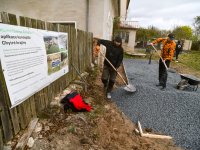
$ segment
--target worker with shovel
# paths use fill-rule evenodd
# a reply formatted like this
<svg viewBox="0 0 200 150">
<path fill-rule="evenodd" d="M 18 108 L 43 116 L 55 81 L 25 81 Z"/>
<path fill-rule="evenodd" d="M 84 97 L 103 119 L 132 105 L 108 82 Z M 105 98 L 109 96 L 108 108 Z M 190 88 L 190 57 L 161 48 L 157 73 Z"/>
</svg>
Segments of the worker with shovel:
<svg viewBox="0 0 200 150">
<path fill-rule="evenodd" d="M 152 42 L 151 45 L 153 46 L 154 44 L 162 42 L 162 47 L 159 63 L 159 83 L 155 86 L 159 86 L 163 87 L 160 89 L 163 90 L 166 88 L 167 76 L 167 70 L 169 67 L 171 61 L 172 61 L 174 54 L 176 46 L 176 43 L 174 41 L 174 34 L 170 33 L 168 36 L 168 38 L 159 38 Z"/>
<path fill-rule="evenodd" d="M 113 86 L 114 86 L 117 74 L 116 69 L 118 69 L 123 60 L 123 51 L 124 51 L 122 47 L 122 39 L 118 36 L 112 41 L 100 39 L 98 39 L 97 46 L 98 49 L 101 44 L 104 45 L 106 47 L 106 51 L 104 63 L 102 75 L 101 79 L 104 85 L 104 89 L 106 92 L 107 98 L 110 99 L 111 99 L 111 93 Z M 114 66 L 115 68 L 111 67 Z"/>
</svg>

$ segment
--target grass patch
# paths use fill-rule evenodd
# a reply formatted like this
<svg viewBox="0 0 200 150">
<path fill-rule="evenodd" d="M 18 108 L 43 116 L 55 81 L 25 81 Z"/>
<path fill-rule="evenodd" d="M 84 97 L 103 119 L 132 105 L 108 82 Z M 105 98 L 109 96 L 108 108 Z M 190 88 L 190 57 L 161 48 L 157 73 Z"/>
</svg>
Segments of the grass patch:
<svg viewBox="0 0 200 150">
<path fill-rule="evenodd" d="M 196 51 L 192 51 L 188 53 L 184 53 L 180 55 L 179 56 L 179 62 L 187 66 L 188 67 L 192 68 L 198 71 L 200 71 L 200 52 Z"/>
<path fill-rule="evenodd" d="M 144 53 L 145 54 L 146 53 L 146 49 L 142 48 L 138 49 L 137 47 L 134 51 L 137 53 Z"/>
</svg>

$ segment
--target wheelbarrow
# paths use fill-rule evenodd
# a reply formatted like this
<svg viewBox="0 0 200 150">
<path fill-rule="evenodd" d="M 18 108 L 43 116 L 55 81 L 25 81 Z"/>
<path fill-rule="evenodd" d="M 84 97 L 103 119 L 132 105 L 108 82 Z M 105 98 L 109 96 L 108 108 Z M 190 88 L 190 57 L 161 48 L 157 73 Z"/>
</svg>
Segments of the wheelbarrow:
<svg viewBox="0 0 200 150">
<path fill-rule="evenodd" d="M 183 90 L 184 89 L 187 87 L 189 87 L 189 86 L 193 88 L 193 91 L 197 91 L 198 87 L 200 83 L 200 79 L 192 75 L 186 74 L 180 74 L 181 80 L 177 85 L 177 89 Z"/>
</svg>

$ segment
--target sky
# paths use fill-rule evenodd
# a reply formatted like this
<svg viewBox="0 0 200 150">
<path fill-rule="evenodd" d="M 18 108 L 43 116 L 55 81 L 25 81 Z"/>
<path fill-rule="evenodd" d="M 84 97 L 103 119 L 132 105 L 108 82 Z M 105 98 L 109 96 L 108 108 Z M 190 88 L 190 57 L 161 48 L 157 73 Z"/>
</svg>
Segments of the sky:
<svg viewBox="0 0 200 150">
<path fill-rule="evenodd" d="M 130 2 L 127 15 L 127 20 L 136 21 L 138 21 L 140 27 L 145 27 L 152 26 L 152 25 L 159 28 L 160 29 L 173 30 L 175 26 L 180 26 L 187 25 L 193 28 L 193 24 L 195 16 L 200 16 L 200 0 L 169 0 L 165 1 L 159 0 L 130 0 Z"/>
</svg>

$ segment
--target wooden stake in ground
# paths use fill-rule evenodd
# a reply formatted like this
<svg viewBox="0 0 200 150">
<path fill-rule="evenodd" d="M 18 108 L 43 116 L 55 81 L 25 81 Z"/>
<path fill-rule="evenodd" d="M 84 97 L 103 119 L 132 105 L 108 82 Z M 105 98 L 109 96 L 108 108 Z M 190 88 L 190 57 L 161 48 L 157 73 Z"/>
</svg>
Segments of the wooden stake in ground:
<svg viewBox="0 0 200 150">
<path fill-rule="evenodd" d="M 172 137 L 170 136 L 161 135 L 151 134 L 146 133 L 141 136 L 145 137 L 152 138 L 167 139 L 172 139 Z"/>
<path fill-rule="evenodd" d="M 154 138 L 167 139 L 172 139 L 172 137 L 170 136 L 160 135 L 145 133 L 143 133 L 141 125 L 139 121 L 138 122 L 138 126 L 140 135 L 143 137 Z"/>
<path fill-rule="evenodd" d="M 35 128 L 36 125 L 38 121 L 38 118 L 35 118 L 31 120 L 26 131 L 20 139 L 18 143 L 19 144 L 17 144 L 15 149 L 18 150 L 23 150 L 27 143 L 29 138 L 30 137 L 32 133 Z"/>
<path fill-rule="evenodd" d="M 140 122 L 138 120 L 138 126 L 140 135 L 142 136 L 143 134 L 142 128 Z"/>
</svg>

